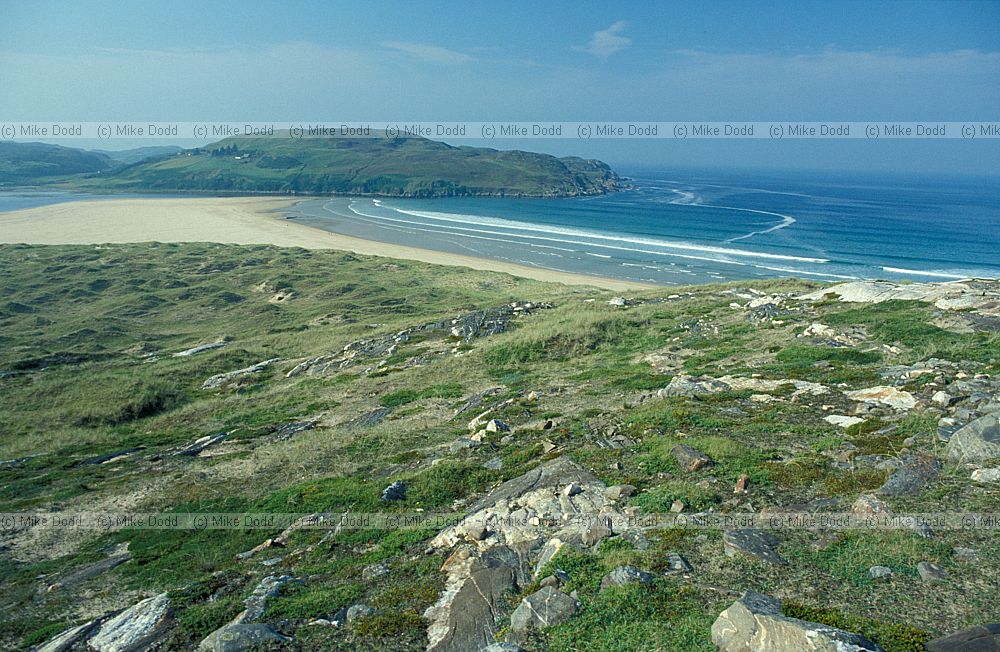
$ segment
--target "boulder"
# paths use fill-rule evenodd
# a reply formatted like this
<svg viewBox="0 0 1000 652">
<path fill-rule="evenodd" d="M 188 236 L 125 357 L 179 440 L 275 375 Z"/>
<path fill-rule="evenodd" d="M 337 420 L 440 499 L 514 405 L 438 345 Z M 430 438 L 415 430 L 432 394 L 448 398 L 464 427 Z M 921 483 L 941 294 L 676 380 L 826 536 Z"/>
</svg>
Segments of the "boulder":
<svg viewBox="0 0 1000 652">
<path fill-rule="evenodd" d="M 960 630 L 946 636 L 935 639 L 926 644 L 926 652 L 1000 652 L 1000 623 L 972 627 Z"/>
<path fill-rule="evenodd" d="M 713 466 L 714 462 L 710 456 L 686 444 L 678 444 L 672 448 L 671 453 L 675 458 L 682 469 L 688 472 L 692 472 L 707 467 Z"/>
<path fill-rule="evenodd" d="M 673 397 L 677 396 L 690 397 L 727 391 L 729 386 L 713 378 L 707 377 L 695 377 L 681 374 L 671 379 L 668 386 L 657 391 L 657 397 Z"/>
<path fill-rule="evenodd" d="M 577 600 L 570 596 L 550 586 L 545 587 L 523 599 L 511 616 L 511 631 L 517 638 L 521 638 L 528 631 L 541 629 L 568 621 L 577 611 L 579 607 Z"/>
<path fill-rule="evenodd" d="M 982 462 L 988 459 L 1000 457 L 1000 420 L 996 415 L 988 414 L 971 422 L 954 432 L 949 439 L 946 450 L 948 459 L 956 463 L 975 463 Z"/>
<path fill-rule="evenodd" d="M 670 575 L 680 573 L 685 573 L 692 572 L 692 567 L 690 564 L 684 557 L 677 553 L 668 553 L 666 557 L 666 569 L 663 574 Z"/>
<path fill-rule="evenodd" d="M 261 373 L 274 364 L 280 361 L 280 358 L 273 358 L 258 363 L 245 368 L 215 375 L 204 381 L 201 389 L 210 389 L 219 387 L 232 380 L 248 375 Z"/>
<path fill-rule="evenodd" d="M 1000 483 L 1000 468 L 988 468 L 984 469 L 977 469 L 972 472 L 971 479 L 976 482 L 989 483 Z"/>
<path fill-rule="evenodd" d="M 843 415 L 828 415 L 822 419 L 833 425 L 841 427 L 845 429 L 857 424 L 865 422 L 865 419 L 859 417 Z"/>
<path fill-rule="evenodd" d="M 832 627 L 788 617 L 781 615 L 781 601 L 748 590 L 718 617 L 711 629 L 712 640 L 720 652 L 884 652 L 881 647 L 862 636 Z"/>
<path fill-rule="evenodd" d="M 944 582 L 948 580 L 948 575 L 946 571 L 938 565 L 930 562 L 923 561 L 918 563 L 917 567 L 918 573 L 924 582 Z"/>
<path fill-rule="evenodd" d="M 612 587 L 635 583 L 650 584 L 655 578 L 652 574 L 638 569 L 632 566 L 619 566 L 603 577 L 600 586 L 600 590 L 604 591 Z"/>
<path fill-rule="evenodd" d="M 888 566 L 875 565 L 877 566 L 872 566 L 869 570 L 869 576 L 873 579 L 881 579 L 890 577 L 893 575 L 893 571 Z"/>
<path fill-rule="evenodd" d="M 402 481 L 395 481 L 383 490 L 381 496 L 381 500 L 385 502 L 389 502 L 405 500 L 407 487 Z"/>
<path fill-rule="evenodd" d="M 288 642 L 293 639 L 276 632 L 268 625 L 259 623 L 243 623 L 241 624 L 230 624 L 218 629 L 201 642 L 199 649 L 208 652 L 240 652 L 247 649 L 256 649 L 270 642 Z"/>
</svg>

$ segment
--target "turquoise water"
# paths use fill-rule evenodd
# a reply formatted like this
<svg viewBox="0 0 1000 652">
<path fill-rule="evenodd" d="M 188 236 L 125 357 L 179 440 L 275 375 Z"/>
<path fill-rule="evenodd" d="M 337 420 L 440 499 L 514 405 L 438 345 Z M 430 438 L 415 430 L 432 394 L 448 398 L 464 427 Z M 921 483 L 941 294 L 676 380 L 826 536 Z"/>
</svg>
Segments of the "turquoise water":
<svg viewBox="0 0 1000 652">
<path fill-rule="evenodd" d="M 1000 184 L 979 180 L 810 175 L 779 176 L 693 173 L 640 170 L 632 173 L 632 189 L 604 196 L 550 200 L 474 198 L 419 200 L 355 198 L 307 198 L 288 212 L 297 221 L 338 233 L 394 243 L 491 258 L 542 268 L 667 284 L 677 284 L 792 275 L 826 281 L 872 278 L 941 281 L 971 276 L 1000 278 Z M 0 212 L 60 202 L 124 197 L 32 191 L 0 191 Z"/>
<path fill-rule="evenodd" d="M 1000 277 L 1000 188 L 981 182 L 925 179 L 731 176 L 641 171 L 633 176 L 633 189 L 600 197 L 549 200 L 464 198 L 421 200 L 351 198 L 315 199 L 300 203 L 292 217 L 314 226 L 349 235 L 504 260 L 538 267 L 670 284 L 795 275 L 820 280 L 878 278 L 923 281 L 956 279 L 970 276 Z"/>
</svg>

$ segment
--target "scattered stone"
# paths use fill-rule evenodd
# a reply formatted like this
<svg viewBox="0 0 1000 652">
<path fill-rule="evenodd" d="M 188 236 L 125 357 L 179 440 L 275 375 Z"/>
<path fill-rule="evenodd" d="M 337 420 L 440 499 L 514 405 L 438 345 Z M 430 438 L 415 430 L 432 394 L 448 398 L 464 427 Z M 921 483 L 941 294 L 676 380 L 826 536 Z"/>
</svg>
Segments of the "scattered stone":
<svg viewBox="0 0 1000 652">
<path fill-rule="evenodd" d="M 387 563 L 383 562 L 365 566 L 362 571 L 362 580 L 368 582 L 376 580 L 389 574 L 390 572 L 389 566 Z"/>
<path fill-rule="evenodd" d="M 682 469 L 688 472 L 692 472 L 707 467 L 713 466 L 714 462 L 710 456 L 686 444 L 678 444 L 670 451 Z"/>
<path fill-rule="evenodd" d="M 971 422 L 954 432 L 949 439 L 946 451 L 949 460 L 956 463 L 979 463 L 988 459 L 1000 457 L 1000 420 L 996 415 L 988 414 Z"/>
<path fill-rule="evenodd" d="M 384 489 L 381 495 L 381 500 L 387 502 L 405 500 L 407 487 L 402 481 L 395 481 Z"/>
<path fill-rule="evenodd" d="M 960 630 L 946 636 L 929 641 L 926 645 L 927 652 L 997 652 L 1000 648 L 1000 623 L 972 627 Z"/>
<path fill-rule="evenodd" d="M 971 480 L 984 483 L 1000 483 L 1000 468 L 988 468 L 984 469 L 977 469 L 972 472 L 971 476 Z"/>
<path fill-rule="evenodd" d="M 511 631 L 515 638 L 522 639 L 527 632 L 559 624 L 567 621 L 578 611 L 578 603 L 576 599 L 552 587 L 545 587 L 523 599 L 511 617 Z"/>
<path fill-rule="evenodd" d="M 892 387 L 886 386 L 878 386 L 844 393 L 850 399 L 863 402 L 881 404 L 895 409 L 906 410 L 914 408 L 917 403 L 917 399 L 909 392 Z"/>
<path fill-rule="evenodd" d="M 613 297 L 608 301 L 608 305 L 619 307 L 623 307 L 628 305 L 628 301 L 623 297 Z"/>
<path fill-rule="evenodd" d="M 900 458 L 900 465 L 878 491 L 879 494 L 889 496 L 918 495 L 936 478 L 941 468 L 941 463 L 936 459 L 928 455 L 919 454 L 907 454 Z"/>
<path fill-rule="evenodd" d="M 670 509 L 670 513 L 682 513 L 686 506 L 684 502 L 676 498 L 672 503 Z"/>
<path fill-rule="evenodd" d="M 619 485 L 613 485 L 607 488 L 604 495 L 610 500 L 615 501 L 619 501 L 635 495 L 637 490 L 635 486 L 627 484 L 621 484 Z"/>
<path fill-rule="evenodd" d="M 180 456 L 197 456 L 206 449 L 225 440 L 229 433 L 227 432 L 221 432 L 212 435 L 208 435 L 200 438 L 176 450 L 174 454 Z"/>
<path fill-rule="evenodd" d="M 939 390 L 932 395 L 931 402 L 942 407 L 949 407 L 956 399 L 943 390 Z"/>
<path fill-rule="evenodd" d="M 667 575 L 692 572 L 692 567 L 690 564 L 684 557 L 677 553 L 668 553 L 666 556 L 666 570 L 663 572 Z"/>
<path fill-rule="evenodd" d="M 823 420 L 833 425 L 841 427 L 845 429 L 857 424 L 864 423 L 865 419 L 859 417 L 843 415 L 827 415 Z"/>
<path fill-rule="evenodd" d="M 604 591 L 609 588 L 616 586 L 623 586 L 627 584 L 636 583 L 649 584 L 655 579 L 654 575 L 631 566 L 619 566 L 603 577 L 600 586 L 600 591 Z"/>
<path fill-rule="evenodd" d="M 712 640 L 720 652 L 831 652 L 835 651 L 852 652 L 882 652 L 882 648 L 862 636 L 832 627 L 782 616 L 780 600 L 748 591 L 722 613 L 711 627 Z"/>
<path fill-rule="evenodd" d="M 216 375 L 211 377 L 204 381 L 201 389 L 206 389 L 217 388 L 228 382 L 247 375 L 261 373 L 274 364 L 280 361 L 280 358 L 273 358 L 255 364 L 245 368 Z"/>
<path fill-rule="evenodd" d="M 724 549 L 727 556 L 734 556 L 739 553 L 776 565 L 784 565 L 788 562 L 778 554 L 777 548 L 780 544 L 780 539 L 770 533 L 763 530 L 746 528 L 747 529 L 728 530 L 724 533 L 723 538 Z"/>
<path fill-rule="evenodd" d="M 489 432 L 509 432 L 511 427 L 504 422 L 498 419 L 490 419 L 486 424 L 485 429 Z"/>
<path fill-rule="evenodd" d="M 873 566 L 869 569 L 869 576 L 873 579 L 880 579 L 887 578 L 893 575 L 893 572 L 890 567 L 877 565 Z"/>
<path fill-rule="evenodd" d="M 348 608 L 346 615 L 346 619 L 349 623 L 357 620 L 357 619 L 369 617 L 376 614 L 377 610 L 370 606 L 365 604 L 355 604 Z"/>
<path fill-rule="evenodd" d="M 944 582 L 948 580 L 948 575 L 946 571 L 938 565 L 930 562 L 923 561 L 917 564 L 917 570 L 922 580 L 926 582 Z"/>
</svg>

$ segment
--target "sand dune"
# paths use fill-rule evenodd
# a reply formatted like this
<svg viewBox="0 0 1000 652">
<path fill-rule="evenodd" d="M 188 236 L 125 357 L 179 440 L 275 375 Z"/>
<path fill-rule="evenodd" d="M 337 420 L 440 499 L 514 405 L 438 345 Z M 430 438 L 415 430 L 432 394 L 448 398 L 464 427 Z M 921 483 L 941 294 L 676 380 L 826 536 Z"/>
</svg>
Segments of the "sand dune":
<svg viewBox="0 0 1000 652">
<path fill-rule="evenodd" d="M 554 271 L 481 258 L 366 240 L 327 232 L 284 219 L 282 211 L 295 203 L 290 198 L 219 198 L 120 199 L 93 201 L 76 201 L 4 213 L 0 213 L 0 243 L 57 244 L 91 244 L 145 242 L 212 242 L 242 244 L 270 244 L 279 246 L 345 250 L 361 254 L 383 256 L 502 272 L 534 279 L 577 285 L 589 285 L 617 291 L 655 287 L 641 283 Z"/>
</svg>

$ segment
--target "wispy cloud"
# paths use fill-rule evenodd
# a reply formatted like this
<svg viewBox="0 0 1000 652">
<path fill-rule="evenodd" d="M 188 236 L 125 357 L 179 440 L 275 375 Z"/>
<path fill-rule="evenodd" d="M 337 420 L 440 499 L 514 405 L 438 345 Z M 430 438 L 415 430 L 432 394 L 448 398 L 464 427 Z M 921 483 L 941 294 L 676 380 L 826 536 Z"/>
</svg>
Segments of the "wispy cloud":
<svg viewBox="0 0 1000 652">
<path fill-rule="evenodd" d="M 580 51 L 587 52 L 603 60 L 631 45 L 633 40 L 622 35 L 628 24 L 624 21 L 617 21 L 605 29 L 596 31 L 593 35 L 587 46 L 574 48 Z"/>
<path fill-rule="evenodd" d="M 474 60 L 473 56 L 432 44 L 398 41 L 386 41 L 379 44 L 385 48 L 390 49 L 421 61 L 439 64 L 454 65 L 467 63 Z"/>
</svg>

